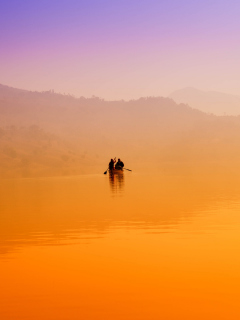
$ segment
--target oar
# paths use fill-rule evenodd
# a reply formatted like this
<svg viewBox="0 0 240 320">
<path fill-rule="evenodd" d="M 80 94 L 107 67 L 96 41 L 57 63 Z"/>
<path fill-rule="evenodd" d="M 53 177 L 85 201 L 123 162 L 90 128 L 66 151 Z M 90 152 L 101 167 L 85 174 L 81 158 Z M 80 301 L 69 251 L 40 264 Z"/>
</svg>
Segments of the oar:
<svg viewBox="0 0 240 320">
<path fill-rule="evenodd" d="M 107 174 L 108 169 L 103 173 L 106 174 Z"/>
<path fill-rule="evenodd" d="M 131 170 L 126 168 L 122 168 L 129 171 L 133 171 Z"/>
</svg>

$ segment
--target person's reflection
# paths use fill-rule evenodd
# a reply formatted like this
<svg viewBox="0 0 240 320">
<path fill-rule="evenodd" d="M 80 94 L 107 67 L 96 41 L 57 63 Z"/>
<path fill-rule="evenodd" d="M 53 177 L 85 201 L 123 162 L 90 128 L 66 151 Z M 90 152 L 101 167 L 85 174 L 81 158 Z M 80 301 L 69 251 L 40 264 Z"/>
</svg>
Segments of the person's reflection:
<svg viewBox="0 0 240 320">
<path fill-rule="evenodd" d="M 116 193 L 121 192 L 123 191 L 124 183 L 124 172 L 122 171 L 111 172 L 110 170 L 109 175 L 109 181 L 112 192 Z"/>
</svg>

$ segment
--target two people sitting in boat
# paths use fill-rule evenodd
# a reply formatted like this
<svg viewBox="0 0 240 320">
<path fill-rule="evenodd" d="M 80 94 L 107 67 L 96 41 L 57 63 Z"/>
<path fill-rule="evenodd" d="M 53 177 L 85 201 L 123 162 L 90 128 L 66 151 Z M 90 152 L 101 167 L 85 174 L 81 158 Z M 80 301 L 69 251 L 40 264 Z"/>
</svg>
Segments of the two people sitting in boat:
<svg viewBox="0 0 240 320">
<path fill-rule="evenodd" d="M 116 158 L 112 159 L 111 159 L 109 163 L 109 170 L 115 170 L 113 169 L 122 170 L 124 166 L 124 164 L 120 159 L 120 157 L 118 160 L 115 166 L 114 165 L 116 161 Z"/>
</svg>

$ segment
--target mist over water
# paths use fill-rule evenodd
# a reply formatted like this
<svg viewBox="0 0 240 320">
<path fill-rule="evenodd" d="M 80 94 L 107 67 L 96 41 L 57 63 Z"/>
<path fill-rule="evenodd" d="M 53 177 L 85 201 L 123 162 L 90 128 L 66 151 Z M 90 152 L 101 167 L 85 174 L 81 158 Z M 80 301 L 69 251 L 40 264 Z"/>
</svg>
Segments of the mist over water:
<svg viewBox="0 0 240 320">
<path fill-rule="evenodd" d="M 76 99 L 48 93 L 11 92 L 9 97 L 6 92 L 0 103 L 0 139 L 1 165 L 0 204 L 0 266 L 2 276 L 0 298 L 0 318 L 6 320 L 44 319 L 48 320 L 63 319 L 140 319 L 185 319 L 237 319 L 240 315 L 239 309 L 240 261 L 238 255 L 240 240 L 240 199 L 239 150 L 240 129 L 238 117 L 215 117 L 164 98 L 149 98 L 126 102 L 106 102 L 99 99 Z M 128 169 L 115 174 L 105 174 L 109 161 L 113 156 L 121 157 Z"/>
<path fill-rule="evenodd" d="M 122 101 L 107 101 L 94 97 L 90 99 L 82 98 L 78 99 L 49 92 L 38 93 L 15 89 L 4 86 L 0 86 L 0 177 L 4 178 L 64 176 L 104 172 L 110 159 L 115 156 L 124 158 L 126 167 L 142 170 L 150 170 L 154 167 L 158 170 L 197 171 L 201 168 L 208 168 L 213 171 L 238 167 L 240 156 L 239 148 L 240 138 L 240 118 L 227 116 L 219 117 L 207 114 L 183 104 L 176 104 L 173 100 L 166 98 L 143 98 L 126 102 Z"/>
</svg>

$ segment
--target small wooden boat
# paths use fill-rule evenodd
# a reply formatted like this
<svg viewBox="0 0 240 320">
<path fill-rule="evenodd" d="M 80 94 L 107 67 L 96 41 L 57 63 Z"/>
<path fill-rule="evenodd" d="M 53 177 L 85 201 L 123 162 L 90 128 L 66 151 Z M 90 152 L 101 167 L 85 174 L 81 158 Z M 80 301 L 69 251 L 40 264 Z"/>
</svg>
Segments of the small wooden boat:
<svg viewBox="0 0 240 320">
<path fill-rule="evenodd" d="M 123 170 L 132 171 L 132 170 L 126 168 L 118 167 L 113 168 L 115 169 L 110 169 L 108 168 L 104 173 L 104 174 L 108 174 L 106 173 L 109 172 L 109 174 L 121 174 L 125 171 Z"/>
<path fill-rule="evenodd" d="M 123 168 L 119 167 L 116 168 L 115 166 L 115 168 L 110 170 L 111 169 L 108 170 L 110 174 L 118 174 L 121 173 L 119 174 L 123 173 Z"/>
<path fill-rule="evenodd" d="M 124 172 L 122 167 L 117 167 L 113 169 L 109 169 L 109 168 L 103 173 L 106 174 L 107 174 L 108 171 L 110 175 L 117 174 L 123 174 L 123 172 Z"/>
</svg>

